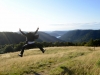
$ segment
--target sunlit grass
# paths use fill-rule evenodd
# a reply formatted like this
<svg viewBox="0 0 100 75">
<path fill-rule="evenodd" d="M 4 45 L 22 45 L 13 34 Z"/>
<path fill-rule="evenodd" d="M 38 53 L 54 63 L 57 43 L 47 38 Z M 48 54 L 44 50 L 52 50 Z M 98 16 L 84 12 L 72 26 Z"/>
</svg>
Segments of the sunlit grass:
<svg viewBox="0 0 100 75">
<path fill-rule="evenodd" d="M 19 57 L 18 54 L 20 52 L 8 53 L 4 54 L 0 54 L 0 75 L 29 75 L 27 74 L 32 75 L 30 74 L 35 75 L 40 75 L 38 74 L 43 75 L 99 75 L 100 73 L 100 47 L 96 47 L 94 51 L 94 47 L 81 47 L 70 46 L 68 47 L 51 47 L 45 48 L 46 50 L 47 51 L 43 54 L 39 49 L 35 49 L 27 50 L 24 52 L 24 56 L 23 57 Z"/>
</svg>

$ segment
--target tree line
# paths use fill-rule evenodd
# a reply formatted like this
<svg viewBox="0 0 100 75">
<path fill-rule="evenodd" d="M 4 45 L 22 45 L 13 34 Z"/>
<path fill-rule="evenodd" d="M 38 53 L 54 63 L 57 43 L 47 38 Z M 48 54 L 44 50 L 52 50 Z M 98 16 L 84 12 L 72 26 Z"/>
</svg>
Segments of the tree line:
<svg viewBox="0 0 100 75">
<path fill-rule="evenodd" d="M 100 46 L 100 39 L 96 39 L 96 40 L 91 39 L 87 42 L 79 42 L 75 43 L 71 42 L 35 42 L 39 44 L 40 44 L 44 47 L 55 47 L 68 46 L 93 46 L 97 47 Z M 0 54 L 11 52 L 14 52 L 19 51 L 23 48 L 22 47 L 25 43 L 26 42 L 21 42 L 17 44 L 10 44 L 0 45 Z"/>
</svg>

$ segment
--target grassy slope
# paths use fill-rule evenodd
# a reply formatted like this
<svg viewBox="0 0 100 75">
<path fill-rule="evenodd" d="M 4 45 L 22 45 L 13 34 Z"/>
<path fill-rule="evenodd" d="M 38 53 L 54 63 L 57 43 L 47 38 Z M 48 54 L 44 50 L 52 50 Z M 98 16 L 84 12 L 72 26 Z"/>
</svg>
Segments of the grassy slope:
<svg viewBox="0 0 100 75">
<path fill-rule="evenodd" d="M 46 48 L 46 51 L 43 55 L 39 49 L 27 50 L 25 51 L 24 56 L 25 57 L 21 57 L 23 58 L 17 56 L 19 52 L 9 53 L 4 54 L 0 54 L 0 75 L 99 75 L 100 73 L 100 47 L 96 47 L 94 51 L 94 48 L 92 47 L 73 47 L 69 46 L 71 47 L 50 47 Z"/>
</svg>

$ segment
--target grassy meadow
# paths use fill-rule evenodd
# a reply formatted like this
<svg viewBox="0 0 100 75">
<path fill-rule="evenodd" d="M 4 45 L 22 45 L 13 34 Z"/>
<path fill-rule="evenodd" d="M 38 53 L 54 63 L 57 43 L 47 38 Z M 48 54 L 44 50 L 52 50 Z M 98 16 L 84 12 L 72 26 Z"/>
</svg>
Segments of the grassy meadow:
<svg viewBox="0 0 100 75">
<path fill-rule="evenodd" d="M 69 46 L 67 47 L 49 47 L 45 48 L 46 50 L 46 52 L 44 54 L 37 48 L 29 50 L 25 50 L 24 55 L 25 56 L 21 57 L 18 56 L 19 52 L 8 53 L 4 54 L 0 54 L 0 75 L 100 75 L 100 47 L 95 47 L 95 50 L 94 47 L 75 46 Z"/>
</svg>

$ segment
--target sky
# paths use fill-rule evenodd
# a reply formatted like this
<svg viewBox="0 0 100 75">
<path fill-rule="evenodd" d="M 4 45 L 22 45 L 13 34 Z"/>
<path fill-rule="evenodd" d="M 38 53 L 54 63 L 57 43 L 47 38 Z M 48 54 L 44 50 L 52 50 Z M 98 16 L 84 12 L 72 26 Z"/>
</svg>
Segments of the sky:
<svg viewBox="0 0 100 75">
<path fill-rule="evenodd" d="M 20 27 L 22 31 L 35 31 L 39 26 L 39 30 L 42 31 L 61 31 L 66 30 L 83 29 L 100 29 L 100 0 L 0 0 L 0 31 L 11 31 L 15 32 L 20 30 L 19 29 Z"/>
</svg>

